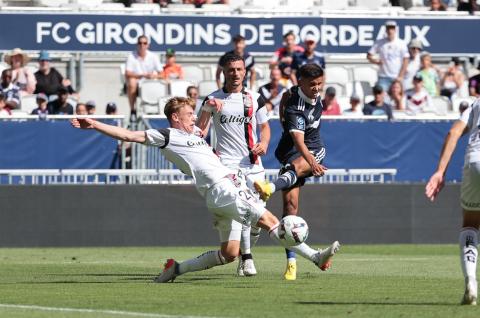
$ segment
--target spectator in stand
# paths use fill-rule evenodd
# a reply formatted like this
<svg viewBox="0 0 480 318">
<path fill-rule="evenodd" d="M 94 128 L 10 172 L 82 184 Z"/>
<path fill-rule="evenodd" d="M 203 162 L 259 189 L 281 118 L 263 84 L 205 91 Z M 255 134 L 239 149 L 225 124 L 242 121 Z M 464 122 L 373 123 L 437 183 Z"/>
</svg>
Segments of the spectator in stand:
<svg viewBox="0 0 480 318">
<path fill-rule="evenodd" d="M 51 66 L 51 57 L 47 51 L 41 51 L 38 58 L 39 64 L 39 69 L 34 75 L 36 79 L 36 85 L 34 94 L 43 93 L 49 96 L 55 96 L 60 86 L 64 86 L 68 88 L 69 94 L 74 94 L 75 92 L 71 85 L 70 80 L 63 77 L 57 69 Z"/>
<path fill-rule="evenodd" d="M 447 6 L 442 2 L 444 1 L 438 0 L 431 0 L 430 5 L 430 11 L 445 11 L 447 10 Z"/>
<path fill-rule="evenodd" d="M 359 96 L 355 93 L 353 93 L 350 98 L 350 109 L 345 109 L 347 110 L 343 111 L 342 115 L 349 116 L 362 116 L 363 114 L 361 107 L 361 101 Z"/>
<path fill-rule="evenodd" d="M 246 51 L 245 52 L 246 45 L 244 37 L 240 35 L 236 35 L 233 39 L 233 43 L 234 49 L 225 53 L 219 60 L 216 72 L 216 82 L 218 88 L 222 88 L 223 84 L 221 81 L 221 76 L 223 69 L 221 62 L 224 56 L 228 54 L 236 54 L 243 57 L 245 62 L 246 74 L 243 81 L 243 87 L 247 88 L 247 80 L 249 77 L 249 88 L 252 89 L 255 85 L 256 78 L 255 65 L 255 58 Z"/>
<path fill-rule="evenodd" d="M 409 60 L 405 74 L 403 82 L 403 86 L 405 90 L 408 89 L 413 88 L 413 77 L 417 74 L 420 69 L 421 65 L 420 58 L 420 53 L 423 48 L 422 42 L 417 39 L 412 39 L 408 46 L 409 52 Z"/>
<path fill-rule="evenodd" d="M 461 114 L 470 106 L 468 102 L 466 101 L 462 101 L 459 105 L 459 110 L 460 114 Z"/>
<path fill-rule="evenodd" d="M 78 115 L 89 115 L 86 104 L 82 103 L 78 103 L 75 108 L 75 114 Z"/>
<path fill-rule="evenodd" d="M 432 62 L 430 54 L 427 52 L 423 52 L 421 55 L 421 67 L 419 72 L 422 77 L 423 81 L 423 85 L 427 91 L 431 96 L 438 96 L 439 88 L 439 70 Z"/>
<path fill-rule="evenodd" d="M 453 65 L 449 67 L 449 68 L 443 75 L 441 81 L 441 89 L 440 94 L 449 98 L 450 100 L 452 97 L 452 95 L 458 93 L 464 84 L 465 78 L 462 68 L 460 59 L 457 56 L 452 58 Z"/>
<path fill-rule="evenodd" d="M 11 66 L 12 74 L 12 82 L 19 87 L 21 95 L 33 94 L 36 84 L 36 80 L 34 75 L 32 71 L 28 68 L 26 66 L 30 59 L 28 55 L 18 48 L 15 49 L 5 55 L 4 61 Z"/>
<path fill-rule="evenodd" d="M 278 66 L 282 73 L 282 79 L 281 83 L 286 87 L 289 87 L 289 81 L 291 74 L 291 65 L 293 62 L 293 58 L 295 54 L 299 54 L 304 52 L 304 48 L 302 46 L 296 45 L 296 38 L 294 33 L 291 31 L 283 35 L 284 46 L 276 50 L 270 62 L 271 68 Z"/>
<path fill-rule="evenodd" d="M 137 97 L 139 82 L 143 79 L 157 79 L 162 69 L 159 58 L 156 54 L 148 50 L 149 46 L 149 39 L 144 35 L 140 35 L 137 40 L 137 49 L 128 56 L 126 63 L 126 69 L 125 74 L 127 86 L 127 92 L 131 113 L 130 118 L 132 121 L 136 119 L 136 115 L 135 102 Z"/>
<path fill-rule="evenodd" d="M 393 81 L 388 91 L 388 95 L 384 97 L 386 103 L 391 105 L 394 111 L 395 110 L 405 110 L 406 98 L 404 90 L 401 82 L 397 80 Z"/>
<path fill-rule="evenodd" d="M 386 37 L 376 41 L 367 54 L 367 58 L 370 63 L 379 65 L 379 74 L 378 84 L 383 87 L 383 91 L 388 90 L 391 84 L 395 79 L 403 81 L 409 60 L 409 55 L 406 43 L 398 38 L 396 33 L 397 23 L 391 20 L 385 22 L 386 32 Z M 374 56 L 378 54 L 378 58 Z"/>
<path fill-rule="evenodd" d="M 90 100 L 85 103 L 85 105 L 89 116 L 90 115 L 95 115 L 96 111 L 96 105 L 95 101 L 91 100 Z"/>
<path fill-rule="evenodd" d="M 474 12 L 479 10 L 479 8 L 476 0 L 458 0 L 457 12 L 458 11 L 467 11 L 471 13 L 469 14 L 473 14 Z"/>
<path fill-rule="evenodd" d="M 160 72 L 160 77 L 168 82 L 173 79 L 178 79 L 183 80 L 184 78 L 184 72 L 181 66 L 181 65 L 176 63 L 176 59 L 175 50 L 174 50 L 170 48 L 166 50 L 166 63 L 161 73 Z"/>
<path fill-rule="evenodd" d="M 6 100 L 6 96 L 2 94 L 0 94 L 0 117 L 7 117 L 12 115 L 12 113 L 8 106 L 7 107 Z"/>
<path fill-rule="evenodd" d="M 279 115 L 280 102 L 284 93 L 288 90 L 280 83 L 282 76 L 280 69 L 278 67 L 274 67 L 270 72 L 270 82 L 260 87 L 258 91 L 263 98 L 265 102 L 265 106 L 267 109 L 269 116 L 274 115 Z"/>
<path fill-rule="evenodd" d="M 322 113 L 322 115 L 341 115 L 341 112 L 340 107 L 336 99 L 336 91 L 334 87 L 328 87 L 326 90 L 324 99 L 322 101 L 323 108 Z"/>
<path fill-rule="evenodd" d="M 12 69 L 6 69 L 2 71 L 0 87 L 0 92 L 5 98 L 6 106 L 11 110 L 18 108 L 20 105 L 20 91 L 19 87 L 15 85 L 12 81 Z"/>
<path fill-rule="evenodd" d="M 406 106 L 406 113 L 411 115 L 415 115 L 425 111 L 432 110 L 433 106 L 431 97 L 423 86 L 423 80 L 421 75 L 417 74 L 413 80 L 414 87 L 406 92 L 407 99 Z"/>
<path fill-rule="evenodd" d="M 197 87 L 195 86 L 188 86 L 186 92 L 187 96 L 195 101 L 195 107 L 194 109 L 197 114 L 201 107 L 203 102 L 203 100 L 199 98 L 199 92 Z"/>
<path fill-rule="evenodd" d="M 298 83 L 296 74 L 299 69 L 302 65 L 312 63 L 320 65 L 323 68 L 325 68 L 325 60 L 323 55 L 319 52 L 315 51 L 316 45 L 317 44 L 316 39 L 312 34 L 308 34 L 304 40 L 305 51 L 302 53 L 298 53 L 294 55 L 293 60 L 291 67 L 291 75 L 290 79 L 291 79 L 293 85 L 297 85 Z"/>
<path fill-rule="evenodd" d="M 469 92 L 470 96 L 480 97 L 480 73 L 477 74 L 469 78 Z M 480 61 L 477 66 L 477 70 L 480 71 Z"/>
<path fill-rule="evenodd" d="M 374 100 L 364 106 L 363 111 L 363 115 L 386 115 L 388 118 L 388 120 L 393 120 L 393 115 L 391 105 L 385 103 L 384 96 L 384 91 L 381 85 L 378 84 L 373 87 Z"/>
<path fill-rule="evenodd" d="M 68 102 L 68 90 L 65 86 L 61 86 L 58 90 L 57 94 L 58 98 L 48 103 L 48 112 L 49 114 L 58 115 L 73 115 L 74 111 L 74 110 L 73 106 L 69 103 Z"/>
<path fill-rule="evenodd" d="M 48 98 L 46 94 L 42 93 L 38 93 L 36 97 L 37 108 L 33 109 L 31 113 L 33 115 L 48 115 L 48 108 L 47 106 L 48 102 Z"/>
<path fill-rule="evenodd" d="M 116 103 L 112 102 L 108 102 L 110 103 L 107 103 L 105 112 L 107 116 L 108 115 L 117 115 L 117 111 L 118 107 L 117 107 Z"/>
</svg>

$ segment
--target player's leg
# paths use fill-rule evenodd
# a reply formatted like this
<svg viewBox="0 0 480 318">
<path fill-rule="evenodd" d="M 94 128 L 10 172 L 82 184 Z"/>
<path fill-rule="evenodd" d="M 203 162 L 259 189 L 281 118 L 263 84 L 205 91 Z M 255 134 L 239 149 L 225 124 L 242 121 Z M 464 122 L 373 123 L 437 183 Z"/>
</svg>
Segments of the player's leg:
<svg viewBox="0 0 480 318">
<path fill-rule="evenodd" d="M 237 272 L 239 276 L 255 276 L 257 273 L 250 247 L 254 247 L 259 238 L 261 229 L 255 225 L 249 226 L 244 225 L 242 229 L 241 242 L 240 247 L 241 253 L 241 257 L 239 260 L 239 264 L 237 268 Z M 253 183 L 257 180 L 265 180 L 265 173 L 264 168 L 260 165 L 252 165 L 254 166 L 242 168 L 241 171 L 245 177 L 247 187 L 252 190 L 254 195 L 259 199 L 259 194 L 254 190 Z"/>
<path fill-rule="evenodd" d="M 179 263 L 173 259 L 168 259 L 161 274 L 153 280 L 158 283 L 165 283 L 173 280 L 178 276 L 190 272 L 205 270 L 217 266 L 226 264 L 234 261 L 237 257 L 239 253 L 240 244 L 241 224 L 233 220 L 216 215 L 215 218 L 215 223 L 220 235 L 221 245 L 220 250 L 214 250 L 208 251 L 198 256 Z"/>
<path fill-rule="evenodd" d="M 136 114 L 135 104 L 138 92 L 138 79 L 131 77 L 127 79 L 127 94 L 130 108 L 131 114 Z"/>
<path fill-rule="evenodd" d="M 300 187 L 294 187 L 289 189 L 282 191 L 283 207 L 283 213 L 282 217 L 289 215 L 297 215 L 298 211 L 298 200 L 300 191 Z M 283 277 L 287 280 L 296 280 L 296 273 L 297 269 L 296 258 L 295 252 L 287 248 L 285 249 L 286 253 L 287 261 L 286 269 Z"/>
<path fill-rule="evenodd" d="M 273 182 L 255 182 L 254 185 L 256 190 L 260 195 L 261 198 L 266 201 L 274 192 L 281 191 L 291 188 L 294 185 L 301 179 L 311 176 L 312 172 L 310 164 L 303 158 L 300 153 L 296 152 L 288 159 L 286 164 L 282 168 L 279 173 L 279 177 Z M 325 155 L 325 149 L 321 148 L 320 150 L 312 153 L 318 163 L 321 163 Z"/>
<path fill-rule="evenodd" d="M 463 225 L 459 237 L 460 257 L 462 270 L 465 281 L 465 293 L 461 304 L 476 304 L 477 294 L 477 283 L 476 274 L 478 251 L 477 252 L 478 238 L 478 231 L 480 224 L 480 212 L 470 211 L 463 211 Z"/>
<path fill-rule="evenodd" d="M 271 238 L 280 245 L 285 247 L 293 251 L 306 259 L 311 261 L 323 271 L 329 269 L 331 265 L 331 259 L 339 249 L 340 245 L 338 241 L 336 241 L 326 248 L 318 251 L 313 249 L 305 243 L 302 243 L 298 245 L 292 246 L 287 245 L 285 241 L 280 238 L 279 229 L 279 219 L 269 211 L 266 210 L 258 220 L 257 225 L 262 228 L 268 230 Z"/>
<path fill-rule="evenodd" d="M 461 203 L 463 210 L 463 226 L 459 236 L 460 254 L 462 269 L 465 281 L 465 293 L 461 304 L 476 305 L 477 297 L 477 283 L 476 274 L 478 251 L 477 252 L 478 238 L 478 230 L 480 226 L 480 163 L 470 163 L 464 167 L 462 184 L 461 189 Z"/>
</svg>

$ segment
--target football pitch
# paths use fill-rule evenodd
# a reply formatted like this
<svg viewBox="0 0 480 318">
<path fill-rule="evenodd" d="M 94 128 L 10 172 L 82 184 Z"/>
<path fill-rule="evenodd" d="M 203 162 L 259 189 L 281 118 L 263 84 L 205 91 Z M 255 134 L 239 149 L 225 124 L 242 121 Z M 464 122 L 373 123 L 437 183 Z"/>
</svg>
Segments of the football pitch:
<svg viewBox="0 0 480 318">
<path fill-rule="evenodd" d="M 334 260 L 333 267 L 329 272 L 322 272 L 306 261 L 300 259 L 297 281 L 287 282 L 282 279 L 285 262 L 283 249 L 276 247 L 258 247 L 253 250 L 259 274 L 255 277 L 235 277 L 236 263 L 178 277 L 175 283 L 153 284 L 152 279 L 159 271 L 166 258 L 171 257 L 181 260 L 195 256 L 208 249 L 199 247 L 97 248 L 54 248 L 0 249 L 0 317 L 163 317 L 167 318 L 182 317 L 371 317 L 479 317 L 480 308 L 459 305 L 463 290 L 463 280 L 459 263 L 458 248 L 454 245 L 344 245 Z"/>
</svg>

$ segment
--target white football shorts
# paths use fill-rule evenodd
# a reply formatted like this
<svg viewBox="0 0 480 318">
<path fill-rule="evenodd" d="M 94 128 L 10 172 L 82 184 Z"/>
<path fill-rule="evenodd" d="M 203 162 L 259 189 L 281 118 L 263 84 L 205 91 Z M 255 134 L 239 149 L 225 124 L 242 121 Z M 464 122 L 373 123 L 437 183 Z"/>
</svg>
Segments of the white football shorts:
<svg viewBox="0 0 480 318">
<path fill-rule="evenodd" d="M 225 178 L 210 188 L 207 192 L 205 197 L 208 209 L 212 212 L 214 219 L 214 224 L 219 232 L 221 242 L 225 242 L 231 240 L 241 241 L 242 224 L 248 226 L 252 224 L 256 224 L 266 210 L 261 201 L 255 197 L 251 190 L 243 186 L 235 185 L 230 178 Z"/>
<path fill-rule="evenodd" d="M 471 211 L 480 211 L 480 162 L 466 163 L 463 169 L 463 178 L 461 188 L 461 205 L 464 210 Z"/>
</svg>

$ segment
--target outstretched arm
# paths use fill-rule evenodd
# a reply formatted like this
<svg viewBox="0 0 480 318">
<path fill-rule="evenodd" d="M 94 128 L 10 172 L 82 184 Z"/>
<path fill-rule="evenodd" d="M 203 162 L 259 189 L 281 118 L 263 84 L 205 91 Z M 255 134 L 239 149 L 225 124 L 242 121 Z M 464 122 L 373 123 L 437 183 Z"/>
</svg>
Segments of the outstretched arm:
<svg viewBox="0 0 480 318">
<path fill-rule="evenodd" d="M 429 200 L 433 201 L 442 189 L 445 182 L 444 178 L 447 168 L 457 144 L 460 137 L 467 132 L 467 126 L 462 120 L 457 120 L 453 125 L 445 139 L 442 149 L 438 166 L 436 172 L 432 176 L 426 186 L 425 194 Z"/>
<path fill-rule="evenodd" d="M 120 127 L 103 123 L 90 118 L 78 118 L 70 120 L 73 127 L 81 129 L 94 129 L 106 135 L 119 140 L 129 142 L 145 143 L 146 139 L 144 131 L 131 131 L 122 127 Z"/>
</svg>

